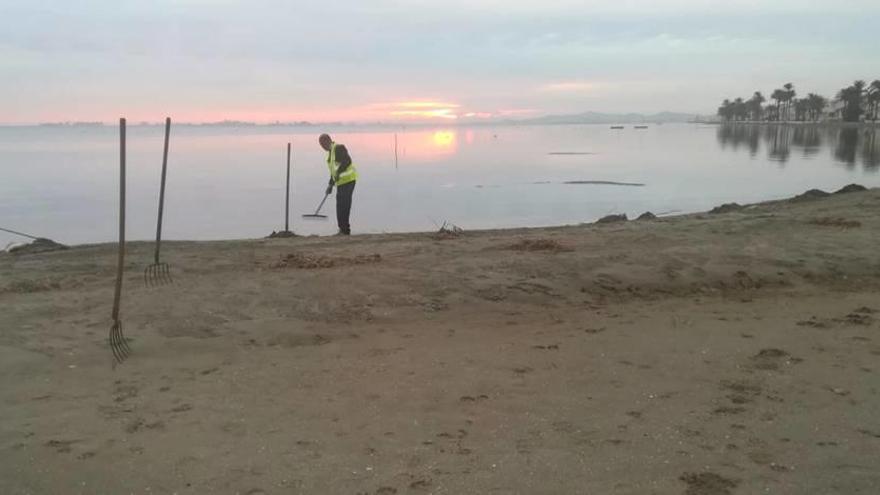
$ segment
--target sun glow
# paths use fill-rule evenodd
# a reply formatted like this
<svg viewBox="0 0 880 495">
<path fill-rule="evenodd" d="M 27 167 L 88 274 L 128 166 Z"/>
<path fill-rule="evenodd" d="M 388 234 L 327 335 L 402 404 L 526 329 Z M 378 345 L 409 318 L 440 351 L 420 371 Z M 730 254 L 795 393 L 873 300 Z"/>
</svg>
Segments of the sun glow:
<svg viewBox="0 0 880 495">
<path fill-rule="evenodd" d="M 427 101 L 409 101 L 405 102 L 395 103 L 394 106 L 401 108 L 442 108 L 455 109 L 460 107 L 460 105 L 454 103 L 450 103 Z"/>
<path fill-rule="evenodd" d="M 455 145 L 456 137 L 455 133 L 451 131 L 436 131 L 432 136 L 432 140 L 435 145 L 440 148 L 450 148 Z"/>
</svg>

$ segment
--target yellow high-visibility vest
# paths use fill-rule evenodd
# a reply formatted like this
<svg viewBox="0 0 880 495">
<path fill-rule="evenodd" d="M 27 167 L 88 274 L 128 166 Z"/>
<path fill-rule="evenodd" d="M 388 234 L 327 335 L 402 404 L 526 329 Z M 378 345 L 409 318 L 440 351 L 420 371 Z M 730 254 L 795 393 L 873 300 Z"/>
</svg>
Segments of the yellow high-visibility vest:
<svg viewBox="0 0 880 495">
<path fill-rule="evenodd" d="M 331 142 L 330 149 L 327 160 L 328 167 L 332 178 L 336 186 L 342 185 L 356 181 L 358 178 L 354 163 L 352 163 L 340 174 L 338 171 L 339 165 L 335 159 L 335 149 L 337 145 L 335 142 Z"/>
</svg>

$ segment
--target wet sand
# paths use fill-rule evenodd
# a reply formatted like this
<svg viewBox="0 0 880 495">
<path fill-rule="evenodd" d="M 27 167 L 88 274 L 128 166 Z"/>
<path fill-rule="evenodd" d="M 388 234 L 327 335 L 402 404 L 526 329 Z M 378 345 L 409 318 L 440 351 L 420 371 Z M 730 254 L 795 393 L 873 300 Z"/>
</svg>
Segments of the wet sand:
<svg viewBox="0 0 880 495">
<path fill-rule="evenodd" d="M 176 283 L 146 289 L 142 270 L 152 261 L 149 242 L 129 245 L 121 318 L 134 355 L 114 369 L 107 343 L 115 267 L 114 245 L 77 246 L 58 252 L 0 256 L 0 493 L 339 493 L 343 494 L 470 493 L 743 493 L 878 493 L 880 486 L 880 190 L 796 201 L 767 203 L 726 212 L 597 225 L 481 232 L 170 243 L 162 247 Z"/>
</svg>

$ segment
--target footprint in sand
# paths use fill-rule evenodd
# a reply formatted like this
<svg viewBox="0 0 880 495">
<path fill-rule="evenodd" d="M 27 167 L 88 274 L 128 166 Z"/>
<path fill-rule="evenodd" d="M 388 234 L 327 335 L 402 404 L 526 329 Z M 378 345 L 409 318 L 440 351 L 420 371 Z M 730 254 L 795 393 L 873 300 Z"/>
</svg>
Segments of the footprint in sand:
<svg viewBox="0 0 880 495">
<path fill-rule="evenodd" d="M 463 396 L 459 398 L 460 402 L 472 403 L 481 401 L 486 400 L 488 400 L 488 395 L 482 394 L 481 395 L 475 396 Z"/>
<path fill-rule="evenodd" d="M 761 350 L 755 355 L 751 357 L 752 366 L 756 369 L 763 370 L 778 370 L 784 364 L 793 364 L 801 361 L 800 359 L 791 357 L 789 353 L 783 350 L 774 348 L 767 348 Z"/>
<path fill-rule="evenodd" d="M 729 479 L 712 472 L 703 472 L 699 473 L 684 473 L 678 479 L 688 484 L 684 495 L 728 495 L 733 493 L 732 491 L 739 483 L 737 480 Z"/>
<path fill-rule="evenodd" d="M 731 406 L 721 406 L 713 410 L 713 414 L 720 415 L 733 415 L 742 413 L 746 411 L 745 407 Z"/>
<path fill-rule="evenodd" d="M 536 345 L 532 346 L 533 349 L 544 350 L 559 350 L 559 345 L 557 344 L 552 344 L 548 345 Z"/>
<path fill-rule="evenodd" d="M 862 434 L 868 436 L 880 439 L 880 432 L 876 432 L 871 430 L 865 429 L 858 429 L 857 431 Z"/>
<path fill-rule="evenodd" d="M 734 381 L 722 380 L 720 387 L 722 390 L 728 392 L 725 397 L 734 405 L 733 408 L 754 402 L 754 400 L 762 394 L 762 387 L 756 383 L 743 380 Z M 716 410 L 716 414 L 730 414 L 735 412 L 722 410 Z"/>
<path fill-rule="evenodd" d="M 415 490 L 429 490 L 433 482 L 429 479 L 420 479 L 410 483 L 409 488 Z"/>
<path fill-rule="evenodd" d="M 127 400 L 137 396 L 139 392 L 139 388 L 132 384 L 127 384 L 122 381 L 116 381 L 115 383 L 114 396 L 113 400 L 118 403 L 123 402 Z"/>
<path fill-rule="evenodd" d="M 55 449 L 59 453 L 70 453 L 72 449 L 72 445 L 80 441 L 78 440 L 57 440 L 53 439 L 46 442 L 45 446 Z"/>
<path fill-rule="evenodd" d="M 160 421 L 155 421 L 148 424 L 143 418 L 139 417 L 130 421 L 126 424 L 125 429 L 126 433 L 132 434 L 141 430 L 145 428 L 153 430 L 154 429 L 164 429 L 164 422 Z"/>
</svg>

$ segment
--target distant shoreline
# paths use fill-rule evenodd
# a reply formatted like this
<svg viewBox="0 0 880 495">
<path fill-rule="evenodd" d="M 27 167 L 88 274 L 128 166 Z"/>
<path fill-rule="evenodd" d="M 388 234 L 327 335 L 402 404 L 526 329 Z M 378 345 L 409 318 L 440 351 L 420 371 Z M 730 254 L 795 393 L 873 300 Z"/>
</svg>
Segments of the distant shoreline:
<svg viewBox="0 0 880 495">
<path fill-rule="evenodd" d="M 765 121 L 737 121 L 725 122 L 721 121 L 717 125 L 742 125 L 765 126 L 777 126 L 781 125 L 802 126 L 823 127 L 846 128 L 869 128 L 880 127 L 880 121 L 864 122 L 821 121 L 821 122 L 785 121 L 781 122 Z"/>
</svg>

